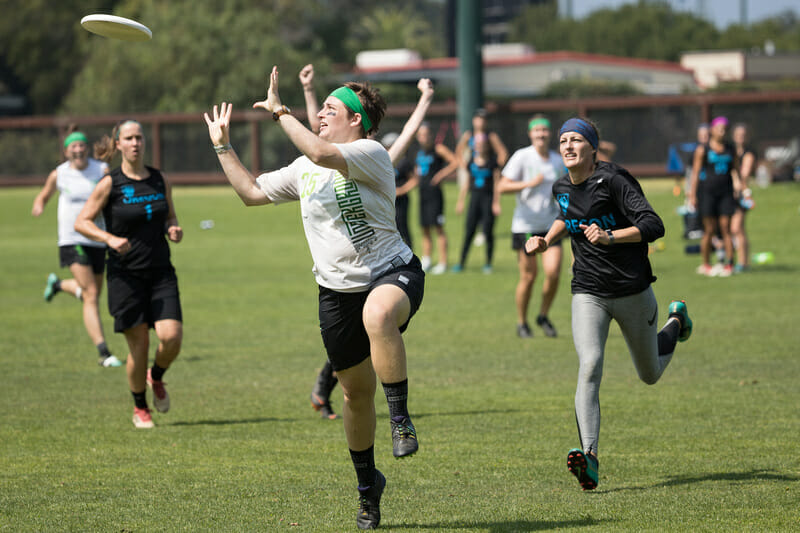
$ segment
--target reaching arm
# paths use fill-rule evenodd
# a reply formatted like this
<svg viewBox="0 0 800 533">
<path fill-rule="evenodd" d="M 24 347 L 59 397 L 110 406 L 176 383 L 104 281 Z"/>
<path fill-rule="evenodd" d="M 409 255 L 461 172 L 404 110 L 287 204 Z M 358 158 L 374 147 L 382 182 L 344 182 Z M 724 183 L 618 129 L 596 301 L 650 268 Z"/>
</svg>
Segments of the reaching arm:
<svg viewBox="0 0 800 533">
<path fill-rule="evenodd" d="M 57 170 L 53 170 L 49 175 L 43 187 L 34 200 L 31 214 L 36 217 L 40 216 L 49 200 L 57 189 Z"/>
<path fill-rule="evenodd" d="M 344 177 L 348 176 L 348 169 L 347 162 L 340 151 L 335 145 L 320 138 L 303 126 L 301 122 L 290 114 L 282 114 L 279 119 L 280 124 L 290 141 L 305 155 L 314 163 L 323 167 L 339 171 Z M 278 91 L 278 70 L 275 65 L 271 71 L 267 99 L 253 104 L 253 108 L 261 108 L 271 113 L 279 110 L 282 106 Z"/>
<path fill-rule="evenodd" d="M 307 115 L 308 120 L 311 131 L 315 133 L 319 133 L 319 126 L 320 122 L 318 116 L 319 108 L 314 87 L 314 69 L 312 64 L 308 64 L 300 71 L 299 76 L 303 89 Z"/>
<path fill-rule="evenodd" d="M 208 126 L 210 138 L 218 154 L 219 161 L 228 180 L 245 205 L 250 206 L 263 205 L 271 203 L 269 199 L 256 183 L 256 179 L 248 169 L 242 164 L 237 155 L 230 145 L 229 129 L 232 105 L 222 102 L 219 108 L 214 104 L 213 109 L 213 119 L 209 117 L 208 113 L 204 113 L 204 117 Z"/>
<path fill-rule="evenodd" d="M 404 126 L 399 136 L 388 150 L 393 165 L 396 165 L 405 153 L 413 138 L 417 130 L 421 124 L 433 99 L 434 91 L 432 82 L 426 78 L 419 79 L 417 86 L 421 93 L 420 98 L 415 109 Z"/>
</svg>

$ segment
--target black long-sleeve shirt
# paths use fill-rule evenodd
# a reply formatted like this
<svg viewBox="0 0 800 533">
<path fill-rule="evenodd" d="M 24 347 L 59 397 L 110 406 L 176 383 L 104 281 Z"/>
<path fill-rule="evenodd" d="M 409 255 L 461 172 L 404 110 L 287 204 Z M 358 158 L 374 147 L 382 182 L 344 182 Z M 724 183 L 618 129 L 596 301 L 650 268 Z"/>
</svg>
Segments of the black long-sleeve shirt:
<svg viewBox="0 0 800 533">
<path fill-rule="evenodd" d="M 648 243 L 662 237 L 665 232 L 663 222 L 646 199 L 639 183 L 623 168 L 613 163 L 599 162 L 595 171 L 589 178 L 576 186 L 571 183 L 568 175 L 557 180 L 553 186 L 553 195 L 561 209 L 558 218 L 563 221 L 571 237 L 572 250 L 575 261 L 573 268 L 572 293 L 586 293 L 607 298 L 616 298 L 639 293 L 656 280 L 648 258 Z M 640 230 L 642 240 L 636 243 L 617 243 L 609 245 L 592 244 L 587 240 L 579 226 L 593 223 L 606 230 L 620 229 L 635 226 Z"/>
</svg>

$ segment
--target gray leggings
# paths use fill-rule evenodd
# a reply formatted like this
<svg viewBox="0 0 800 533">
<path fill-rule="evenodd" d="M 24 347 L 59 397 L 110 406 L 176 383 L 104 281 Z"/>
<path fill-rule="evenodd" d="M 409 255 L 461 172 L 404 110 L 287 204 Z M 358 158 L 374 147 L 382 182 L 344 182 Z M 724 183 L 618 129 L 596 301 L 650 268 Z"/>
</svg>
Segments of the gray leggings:
<svg viewBox="0 0 800 533">
<path fill-rule="evenodd" d="M 679 323 L 675 320 L 669 321 L 659 333 L 657 323 L 658 307 L 652 288 L 648 288 L 640 293 L 630 296 L 618 298 L 603 298 L 587 294 L 574 294 L 572 298 L 572 326 L 573 338 L 579 361 L 579 370 L 575 401 L 575 408 L 580 440 L 584 451 L 597 453 L 600 424 L 599 388 L 602 377 L 604 351 L 612 318 L 618 323 L 640 379 L 648 384 L 656 383 L 671 360 L 679 332 Z"/>
</svg>

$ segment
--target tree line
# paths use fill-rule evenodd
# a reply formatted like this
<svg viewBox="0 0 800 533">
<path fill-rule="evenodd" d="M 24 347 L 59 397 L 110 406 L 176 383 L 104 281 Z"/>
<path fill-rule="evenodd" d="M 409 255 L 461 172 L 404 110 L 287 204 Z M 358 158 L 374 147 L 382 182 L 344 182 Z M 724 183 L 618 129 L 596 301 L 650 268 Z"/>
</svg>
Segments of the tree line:
<svg viewBox="0 0 800 533">
<path fill-rule="evenodd" d="M 0 94 L 23 95 L 26 105 L 21 111 L 27 114 L 91 114 L 135 112 L 196 112 L 224 99 L 246 109 L 265 88 L 270 65 L 279 64 L 285 91 L 300 94 L 296 74 L 305 63 L 314 62 L 321 97 L 332 74 L 348 71 L 360 49 L 413 48 L 425 58 L 445 56 L 444 3 L 433 0 L 374 2 L 367 0 L 202 0 L 167 2 L 156 0 L 94 0 L 92 12 L 105 12 L 140 20 L 153 30 L 153 40 L 141 44 L 102 39 L 83 30 L 78 21 L 89 12 L 81 0 L 30 0 L 26 1 L 0 0 L 6 16 L 0 19 Z M 791 12 L 744 27 L 735 25 L 722 30 L 692 14 L 672 10 L 667 3 L 641 2 L 612 9 L 602 9 L 579 21 L 558 18 L 556 0 L 526 7 L 512 23 L 509 41 L 529 43 L 538 51 L 567 50 L 672 61 L 677 61 L 685 50 L 739 49 L 758 51 L 770 40 L 779 52 L 800 51 L 800 21 Z M 413 89 L 381 88 L 409 101 L 417 97 Z"/>
</svg>

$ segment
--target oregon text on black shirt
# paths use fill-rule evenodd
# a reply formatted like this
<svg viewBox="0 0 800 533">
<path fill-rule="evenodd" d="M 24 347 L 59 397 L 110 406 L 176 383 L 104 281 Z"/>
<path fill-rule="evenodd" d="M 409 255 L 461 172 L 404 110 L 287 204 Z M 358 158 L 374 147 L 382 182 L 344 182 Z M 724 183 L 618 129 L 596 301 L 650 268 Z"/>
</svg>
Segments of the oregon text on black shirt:
<svg viewBox="0 0 800 533">
<path fill-rule="evenodd" d="M 655 281 L 648 258 L 648 244 L 664 235 L 664 224 L 646 199 L 639 184 L 624 168 L 612 163 L 598 162 L 595 172 L 581 184 L 573 185 L 567 175 L 557 180 L 553 186 L 553 194 L 560 208 L 558 219 L 564 222 L 571 238 L 571 244 L 574 258 L 572 293 L 587 293 L 601 297 L 612 298 L 627 296 L 639 293 Z M 617 243 L 610 245 L 592 244 L 587 240 L 579 226 L 596 224 L 606 231 L 636 226 L 641 233 L 641 241 L 637 243 Z"/>
<path fill-rule="evenodd" d="M 165 235 L 165 225 L 169 212 L 164 179 L 157 169 L 146 167 L 150 177 L 143 180 L 129 179 L 119 167 L 111 171 L 112 185 L 108 201 L 103 211 L 107 229 L 113 235 L 127 238 L 131 247 L 127 253 L 121 254 L 108 247 L 108 264 L 109 270 L 121 269 L 132 270 L 166 267 L 170 265 L 170 250 Z"/>
</svg>

